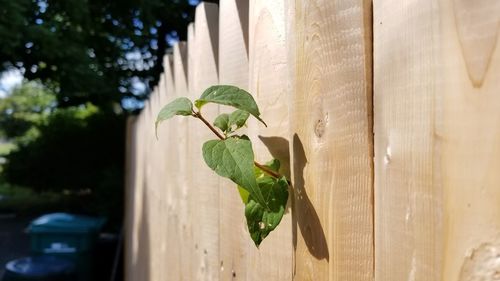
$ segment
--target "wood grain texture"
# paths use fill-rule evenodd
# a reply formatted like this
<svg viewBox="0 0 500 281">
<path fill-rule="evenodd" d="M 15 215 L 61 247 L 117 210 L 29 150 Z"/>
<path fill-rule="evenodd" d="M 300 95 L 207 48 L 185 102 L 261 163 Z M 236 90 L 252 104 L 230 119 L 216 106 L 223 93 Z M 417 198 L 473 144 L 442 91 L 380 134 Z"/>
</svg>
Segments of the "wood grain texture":
<svg viewBox="0 0 500 281">
<path fill-rule="evenodd" d="M 164 243 L 160 245 L 160 251 L 165 250 L 163 257 L 165 265 L 161 266 L 163 275 L 176 280 L 181 280 L 182 273 L 181 270 L 182 255 L 183 251 L 179 242 L 181 238 L 180 213 L 182 211 L 179 204 L 181 195 L 181 187 L 178 180 L 180 177 L 180 166 L 176 164 L 182 156 L 177 137 L 179 129 L 177 122 L 182 117 L 175 117 L 162 123 L 159 128 L 159 147 L 151 157 L 159 160 L 157 165 L 161 167 L 153 177 L 161 179 L 161 187 L 160 196 L 164 202 L 162 202 L 160 212 L 161 222 L 164 226 L 166 233 L 162 234 Z M 176 98 L 176 91 L 174 59 L 173 55 L 166 55 L 163 60 L 164 72 L 160 81 L 160 94 L 158 112 L 166 104 Z"/>
<path fill-rule="evenodd" d="M 216 138 L 210 130 L 200 121 L 190 118 L 189 133 L 189 147 L 191 171 L 190 178 L 190 188 L 194 190 L 192 197 L 192 214 L 193 238 L 195 245 L 193 260 L 193 273 L 192 280 L 218 280 L 220 268 L 219 257 L 219 178 L 204 162 L 201 149 L 205 141 Z M 189 81 L 190 95 L 194 101 L 204 90 L 210 86 L 218 83 L 218 5 L 209 3 L 202 3 L 196 7 L 194 30 L 194 45 L 192 49 L 190 44 L 188 53 L 192 58 L 193 68 L 189 67 L 188 72 L 192 72 L 192 80 Z M 218 106 L 209 104 L 203 108 L 202 113 L 208 120 L 212 120 L 219 114 Z"/>
<path fill-rule="evenodd" d="M 292 179 L 294 186 L 294 232 L 296 236 L 295 253 L 295 280 L 373 280 L 373 161 L 371 63 L 371 1 L 326 1 L 297 1 L 289 7 L 288 35 L 291 67 L 291 96 L 290 119 L 291 127 Z"/>
<path fill-rule="evenodd" d="M 287 62 L 285 20 L 285 1 L 257 1 L 250 1 L 249 28 L 249 89 L 259 106 L 262 118 L 269 124 L 267 128 L 253 118 L 249 118 L 249 135 L 252 142 L 257 162 L 265 163 L 273 158 L 279 158 L 283 168 L 281 172 L 289 176 L 289 154 L 288 147 L 289 141 L 288 108 L 289 97 L 287 89 Z M 286 212 L 280 224 L 262 243 L 257 249 L 249 237 L 247 238 L 248 248 L 248 261 L 247 280 L 292 280 L 293 258 L 292 225 L 290 209 L 292 205 L 288 204 Z"/>
<path fill-rule="evenodd" d="M 152 280 L 160 280 L 164 275 L 164 269 L 161 265 L 167 257 L 166 254 L 166 240 L 167 234 L 166 223 L 162 218 L 165 211 L 165 189 L 166 185 L 164 181 L 164 157 L 154 157 L 155 154 L 160 153 L 164 155 L 165 151 L 159 144 L 155 137 L 154 126 L 154 121 L 159 110 L 159 105 L 160 87 L 156 86 L 150 97 L 148 110 L 146 111 L 145 128 L 145 136 L 147 144 L 145 150 L 145 183 L 144 190 L 145 202 L 142 211 L 149 215 L 143 219 L 148 224 L 149 234 L 149 247 L 148 251 L 150 259 L 147 265 L 149 269 L 149 275 Z"/>
<path fill-rule="evenodd" d="M 127 207 L 124 211 L 124 225 L 123 229 L 124 233 L 124 276 L 127 281 L 133 280 L 132 278 L 135 267 L 134 266 L 134 261 L 136 258 L 137 253 L 134 248 L 135 219 L 136 205 L 134 199 L 135 195 L 137 171 L 138 155 L 137 156 L 138 134 L 138 118 L 135 116 L 127 118 L 126 135 L 125 186 L 125 204 Z"/>
<path fill-rule="evenodd" d="M 127 194 L 127 200 L 128 206 L 126 214 L 127 228 L 126 240 L 128 243 L 125 248 L 125 254 L 129 257 L 125 259 L 125 266 L 129 266 L 125 269 L 126 279 L 131 281 L 138 280 L 137 276 L 141 268 L 139 264 L 141 252 L 139 252 L 139 246 L 142 234 L 139 229 L 141 214 L 142 198 L 141 194 L 142 190 L 143 169 L 142 167 L 143 159 L 141 150 L 143 141 L 141 137 L 143 115 L 139 115 L 136 120 L 135 128 L 135 136 L 133 140 L 134 146 L 133 158 L 135 158 L 133 177 L 133 188 Z"/>
<path fill-rule="evenodd" d="M 499 251 L 500 223 L 499 155 L 500 117 L 498 107 L 500 103 L 500 55 L 498 34 L 500 10 L 499 1 L 478 1 L 443 0 L 414 2 L 378 1 L 374 4 L 374 71 L 376 235 L 376 280 L 497 280 L 498 265 L 494 261 Z"/>
<path fill-rule="evenodd" d="M 219 65 L 219 84 L 227 84 L 236 86 L 248 90 L 248 54 L 247 50 L 248 38 L 248 0 L 222 0 L 219 4 Z M 245 280 L 247 269 L 247 250 L 249 235 L 244 214 L 244 206 L 239 195 L 235 184 L 231 181 L 227 179 L 220 179 L 220 232 L 219 236 L 220 246 L 220 280 Z M 221 107 L 221 112 L 232 112 L 234 109 L 227 107 Z"/>
<path fill-rule="evenodd" d="M 186 280 L 196 280 L 195 277 L 196 269 L 198 265 L 193 262 L 199 254 L 199 247 L 197 241 L 195 241 L 196 221 L 196 215 L 195 211 L 197 207 L 193 191 L 197 189 L 193 179 L 196 175 L 196 169 L 192 164 L 196 157 L 195 153 L 199 152 L 197 147 L 193 147 L 197 144 L 192 133 L 192 132 L 198 128 L 197 121 L 192 118 L 186 119 L 187 125 L 187 132 L 188 136 L 187 140 L 186 157 L 186 161 L 189 165 L 186 170 L 187 180 L 187 196 L 188 206 L 186 231 L 189 238 L 188 242 L 189 264 L 189 271 L 186 272 Z M 188 24 L 187 57 L 188 66 L 187 70 L 187 83 L 188 93 L 187 97 L 192 100 L 196 100 L 196 95 L 193 89 L 194 87 L 194 72 L 195 66 L 194 62 L 196 46 L 194 27 L 194 23 Z"/>
<path fill-rule="evenodd" d="M 177 201 L 178 217 L 177 232 L 175 237 L 169 237 L 169 239 L 175 239 L 176 247 L 180 248 L 180 266 L 177 270 L 179 271 L 179 280 L 184 280 L 189 281 L 190 263 L 191 263 L 190 252 L 192 249 L 192 238 L 191 225 L 189 221 L 190 213 L 189 204 L 190 192 L 188 182 L 188 175 L 189 163 L 187 162 L 188 144 L 188 119 L 180 117 L 172 120 L 176 129 L 174 138 L 175 144 L 173 147 L 177 150 L 178 157 L 175 161 L 178 169 L 175 181 L 179 191 Z M 188 96 L 187 79 L 187 46 L 186 42 L 179 42 L 174 45 L 173 59 L 174 71 L 175 97 L 184 97 Z"/>
</svg>

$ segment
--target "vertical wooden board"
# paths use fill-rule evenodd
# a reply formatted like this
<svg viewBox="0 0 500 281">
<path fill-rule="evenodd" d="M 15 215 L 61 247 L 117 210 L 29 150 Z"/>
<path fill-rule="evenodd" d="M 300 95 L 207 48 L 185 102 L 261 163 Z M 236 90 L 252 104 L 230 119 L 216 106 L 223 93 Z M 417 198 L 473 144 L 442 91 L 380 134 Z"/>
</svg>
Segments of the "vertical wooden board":
<svg viewBox="0 0 500 281">
<path fill-rule="evenodd" d="M 186 274 L 186 280 L 196 280 L 195 275 L 198 264 L 193 263 L 194 260 L 199 260 L 199 249 L 198 244 L 195 240 L 195 233 L 197 230 L 196 219 L 196 215 L 195 211 L 198 206 L 195 200 L 197 187 L 196 187 L 193 179 L 196 175 L 196 167 L 192 164 L 198 156 L 194 154 L 200 150 L 195 146 L 197 143 L 192 132 L 198 128 L 197 121 L 192 118 L 187 118 L 187 139 L 186 158 L 187 166 L 186 170 L 187 180 L 187 198 L 188 206 L 187 219 L 188 223 L 186 229 L 188 239 L 187 243 L 189 247 L 189 270 Z M 195 66 L 194 62 L 196 46 L 194 27 L 194 23 L 188 24 L 187 59 L 188 66 L 187 76 L 188 96 L 193 102 L 196 98 L 196 95 L 193 90 L 194 86 L 194 70 Z"/>
<path fill-rule="evenodd" d="M 225 84 L 237 86 L 244 89 L 248 89 L 248 54 L 247 50 L 248 38 L 248 12 L 249 0 L 220 0 L 219 33 L 219 84 Z M 247 268 L 246 257 L 249 235 L 244 214 L 244 205 L 241 200 L 235 184 L 231 181 L 227 179 L 221 179 L 220 196 L 220 232 L 219 236 L 220 246 L 220 280 L 245 280 Z M 221 111 L 232 112 L 230 108 L 222 109 L 221 107 Z"/>
<path fill-rule="evenodd" d="M 500 151 L 500 2 L 488 0 L 476 1 L 460 1 L 443 1 L 441 13 L 443 20 L 443 35 L 440 41 L 442 45 L 443 66 L 438 71 L 438 85 L 437 92 L 443 94 L 443 98 L 438 101 L 438 111 L 443 113 L 442 123 L 438 121 L 437 137 L 442 150 L 441 163 L 441 178 L 445 203 L 444 240 L 444 259 L 443 280 L 494 280 L 499 278 L 498 254 L 500 249 Z"/>
<path fill-rule="evenodd" d="M 194 86 L 194 67 L 195 69 L 194 61 L 196 45 L 195 42 L 195 36 L 194 23 L 190 23 L 189 25 L 188 23 L 187 34 L 187 39 L 188 37 L 187 44 L 187 73 L 186 71 L 187 78 L 187 82 L 188 92 L 190 96 L 191 97 L 195 97 L 193 88 Z"/>
<path fill-rule="evenodd" d="M 274 157 L 280 159 L 283 169 L 280 171 L 289 177 L 289 127 L 287 79 L 287 59 L 285 23 L 285 1 L 262 1 L 250 1 L 249 26 L 249 90 L 254 96 L 261 111 L 262 117 L 268 125 L 267 129 L 253 118 L 249 124 L 249 134 L 252 141 L 257 162 L 265 163 Z M 292 280 L 293 261 L 292 224 L 290 210 L 290 196 L 289 203 L 285 214 L 280 224 L 257 248 L 248 236 L 247 240 L 249 257 L 247 275 L 247 280 Z"/>
<path fill-rule="evenodd" d="M 132 280 L 140 280 L 139 275 L 148 276 L 148 271 L 143 262 L 150 261 L 146 254 L 148 250 L 147 237 L 149 234 L 147 227 L 146 214 L 145 215 L 142 208 L 145 197 L 143 193 L 144 185 L 144 157 L 145 159 L 144 148 L 145 141 L 143 133 L 144 129 L 143 125 L 145 117 L 145 113 L 141 113 L 139 120 L 138 127 L 139 139 L 137 149 L 138 157 L 136 181 L 134 192 L 134 204 L 135 210 L 134 215 L 134 231 L 131 235 L 135 238 L 132 245 L 132 248 L 135 254 L 133 262 L 134 266 L 134 274 Z M 142 238 L 146 235 L 146 239 Z"/>
<path fill-rule="evenodd" d="M 164 72 L 159 75 L 158 87 L 159 89 L 159 106 L 160 110 L 162 106 L 166 101 L 166 85 L 167 85 L 166 81 L 166 77 L 165 72 Z M 168 59 L 164 57 L 163 62 L 164 60 L 163 64 Z M 155 117 L 156 119 L 156 116 Z"/>
<path fill-rule="evenodd" d="M 190 171 L 190 188 L 194 191 L 192 195 L 192 215 L 193 237 L 195 249 L 194 255 L 191 261 L 193 273 L 192 280 L 217 280 L 219 276 L 219 210 L 219 178 L 204 162 L 201 149 L 205 141 L 216 138 L 213 134 L 201 121 L 190 118 L 189 127 Z M 199 97 L 204 90 L 210 86 L 218 83 L 217 57 L 218 49 L 218 5 L 204 2 L 196 7 L 194 33 L 194 46 L 189 45 L 189 54 L 192 58 L 193 68 L 189 68 L 189 72 L 193 71 L 192 78 L 189 82 L 190 86 L 190 95 L 193 100 Z M 210 104 L 204 107 L 202 112 L 207 120 L 212 120 L 218 115 L 218 106 Z"/>
<path fill-rule="evenodd" d="M 146 183 L 145 194 L 148 204 L 142 207 L 147 209 L 146 213 L 148 214 L 147 219 L 150 231 L 149 239 L 150 243 L 149 247 L 149 251 L 151 259 L 149 264 L 150 272 L 150 278 L 154 280 L 160 277 L 162 273 L 159 265 L 163 257 L 163 251 L 161 247 L 163 243 L 162 238 L 163 231 L 161 222 L 159 224 L 159 219 L 161 211 L 161 197 L 159 193 L 161 192 L 161 186 L 159 174 L 160 168 L 159 162 L 160 158 L 155 156 L 159 148 L 158 145 L 158 141 L 150 134 L 155 134 L 151 130 L 151 125 L 157 113 L 158 101 L 161 87 L 155 86 L 149 98 L 150 103 L 150 107 L 147 113 L 146 123 L 145 121 L 147 144 L 148 143 L 146 150 Z"/>
<path fill-rule="evenodd" d="M 133 234 L 135 226 L 135 222 L 134 218 L 136 210 L 135 201 L 135 182 L 137 175 L 137 165 L 138 161 L 137 156 L 137 148 L 138 136 L 137 132 L 138 128 L 138 122 L 137 117 L 127 117 L 126 138 L 126 147 L 125 178 L 125 198 L 124 221 L 124 227 L 122 231 L 124 231 L 124 276 L 127 281 L 131 281 L 135 267 L 134 266 L 134 261 L 136 258 L 137 252 L 133 250 L 134 238 Z"/>
<path fill-rule="evenodd" d="M 188 155 L 187 147 L 188 141 L 187 129 L 189 117 L 179 117 L 172 122 L 176 128 L 176 132 L 174 138 L 176 142 L 174 148 L 178 150 L 178 158 L 175 163 L 177 167 L 176 183 L 179 189 L 178 199 L 178 229 L 177 236 L 175 241 L 180 250 L 180 263 L 178 280 L 184 280 L 188 281 L 190 277 L 189 273 L 191 260 L 190 256 L 192 236 L 191 230 L 189 202 L 190 196 L 187 171 L 188 167 L 187 157 Z M 173 59 L 174 71 L 175 97 L 183 97 L 188 96 L 187 81 L 187 47 L 186 42 L 180 42 L 174 45 Z"/>
<path fill-rule="evenodd" d="M 150 234 L 148 238 L 150 242 L 149 248 L 149 252 L 151 259 L 149 264 L 150 278 L 153 280 L 159 280 L 163 274 L 161 265 L 163 261 L 165 251 L 163 221 L 160 220 L 161 214 L 161 206 L 163 202 L 161 191 L 163 186 L 160 175 L 161 167 L 160 163 L 161 158 L 156 156 L 159 152 L 160 148 L 154 134 L 155 134 L 153 124 L 158 111 L 159 87 L 156 85 L 150 97 L 150 107 L 147 113 L 147 117 L 145 125 L 147 131 L 146 136 L 148 144 L 146 150 L 146 182 L 145 190 L 148 204 L 142 207 L 147 209 L 147 220 L 149 224 Z"/>
<path fill-rule="evenodd" d="M 164 250 L 161 247 L 163 243 L 163 225 L 160 220 L 162 198 L 160 192 L 162 185 L 160 181 L 159 170 L 160 172 L 159 158 L 154 156 L 159 152 L 158 143 L 155 138 L 153 129 L 154 119 L 158 111 L 159 88 L 155 87 L 149 99 L 150 102 L 146 117 L 145 128 L 146 133 L 145 136 L 147 141 L 145 167 L 146 167 L 146 184 L 144 188 L 147 204 L 143 204 L 143 212 L 149 215 L 144 218 L 147 222 L 149 230 L 149 236 L 142 237 L 142 239 L 148 239 L 149 243 L 149 250 L 150 261 L 147 265 L 149 268 L 149 275 L 152 280 L 157 280 L 161 278 L 162 274 L 160 264 L 162 264 Z"/>
<path fill-rule="evenodd" d="M 167 267 L 163 266 L 170 256 L 171 250 L 167 251 L 167 234 L 168 220 L 165 220 L 168 204 L 167 199 L 167 195 L 169 191 L 167 179 L 169 175 L 165 172 L 168 171 L 166 154 L 168 155 L 162 141 L 156 138 L 155 133 L 154 124 L 157 115 L 160 110 L 160 102 L 162 95 L 166 95 L 164 85 L 159 83 L 156 88 L 154 94 L 151 98 L 152 102 L 152 109 L 149 122 L 146 126 L 151 129 L 148 135 L 151 143 L 148 161 L 151 165 L 151 177 L 148 179 L 151 183 L 149 187 L 148 194 L 150 198 L 151 206 L 151 229 L 153 229 L 152 240 L 155 243 L 151 246 L 151 250 L 154 254 L 154 258 L 153 268 L 154 274 L 152 279 L 157 280 L 165 276 Z"/>
<path fill-rule="evenodd" d="M 494 280 L 498 278 L 497 254 L 500 250 L 500 204 L 499 176 L 500 98 L 500 64 L 499 35 L 500 5 L 498 1 L 460 1 L 443 0 L 406 3 L 395 1 L 380 1 L 374 5 L 375 135 L 376 251 L 376 280 Z M 400 34 L 406 34 L 403 41 Z"/>
<path fill-rule="evenodd" d="M 248 69 L 248 26 L 249 0 L 220 0 L 220 6 L 219 29 L 219 83 L 228 83 L 240 87 L 244 89 L 248 89 L 249 70 Z"/>
<path fill-rule="evenodd" d="M 440 183 L 434 181 L 440 168 L 434 166 L 434 156 L 435 144 L 434 104 L 437 93 L 435 89 L 436 77 L 436 43 L 434 38 L 438 38 L 436 8 L 431 1 L 414 2 L 410 4 L 394 1 L 381 1 L 374 4 L 374 122 L 375 144 L 375 276 L 376 280 L 425 280 L 434 281 L 441 280 L 441 261 L 442 221 L 440 217 L 442 203 Z"/>
<path fill-rule="evenodd" d="M 289 7 L 288 40 L 290 69 L 291 101 L 290 105 L 292 182 L 294 187 L 294 232 L 296 236 L 295 255 L 295 280 L 373 280 L 373 158 L 371 64 L 371 1 L 334 1 L 322 0 L 308 1 L 297 1 Z"/>
<path fill-rule="evenodd" d="M 175 82 L 174 75 L 175 71 L 174 66 L 173 54 L 170 54 L 165 56 L 163 61 L 164 67 L 164 73 L 165 77 L 164 81 L 165 85 L 164 84 L 167 94 L 167 96 L 171 97 L 175 96 Z"/>
<path fill-rule="evenodd" d="M 133 235 L 135 242 L 133 248 L 137 253 L 136 258 L 134 261 L 136 272 L 135 270 L 132 280 L 140 280 L 144 279 L 149 280 L 151 275 L 150 264 L 152 260 L 150 249 L 151 241 L 151 233 L 149 215 L 149 208 L 147 192 L 148 181 L 147 166 L 147 156 L 148 152 L 145 148 L 148 144 L 147 131 L 145 125 L 148 120 L 148 112 L 150 109 L 150 102 L 147 101 L 140 117 L 139 129 L 140 139 L 138 152 L 139 154 L 138 167 L 138 175 L 136 179 L 135 198 L 135 207 L 136 211 L 135 220 L 136 229 Z"/>
<path fill-rule="evenodd" d="M 178 185 L 179 167 L 176 163 L 181 156 L 178 149 L 177 135 L 178 127 L 176 123 L 178 116 L 161 123 L 166 130 L 161 139 L 161 147 L 155 156 L 163 158 L 161 166 L 163 167 L 161 172 L 162 176 L 163 189 L 165 193 L 164 197 L 165 203 L 161 219 L 165 226 L 166 231 L 165 235 L 166 243 L 165 248 L 164 263 L 165 275 L 174 280 L 180 280 L 181 273 L 180 269 L 181 255 L 181 250 L 179 242 L 180 231 L 179 220 L 179 200 L 180 186 Z M 164 83 L 163 85 L 165 93 L 162 106 L 176 98 L 174 76 L 173 55 L 166 55 L 164 58 Z"/>
</svg>

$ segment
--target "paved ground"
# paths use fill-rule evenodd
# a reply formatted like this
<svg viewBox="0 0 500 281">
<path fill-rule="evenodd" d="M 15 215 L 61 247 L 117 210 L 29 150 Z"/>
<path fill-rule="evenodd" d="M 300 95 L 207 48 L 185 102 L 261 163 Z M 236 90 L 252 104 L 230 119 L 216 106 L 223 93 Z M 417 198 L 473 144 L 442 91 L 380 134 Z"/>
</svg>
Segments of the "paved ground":
<svg viewBox="0 0 500 281">
<path fill-rule="evenodd" d="M 19 217 L 12 214 L 0 214 L 0 280 L 3 275 L 6 262 L 10 261 L 10 260 L 29 255 L 30 248 L 28 235 L 25 233 L 25 229 L 33 218 L 31 217 Z"/>
</svg>

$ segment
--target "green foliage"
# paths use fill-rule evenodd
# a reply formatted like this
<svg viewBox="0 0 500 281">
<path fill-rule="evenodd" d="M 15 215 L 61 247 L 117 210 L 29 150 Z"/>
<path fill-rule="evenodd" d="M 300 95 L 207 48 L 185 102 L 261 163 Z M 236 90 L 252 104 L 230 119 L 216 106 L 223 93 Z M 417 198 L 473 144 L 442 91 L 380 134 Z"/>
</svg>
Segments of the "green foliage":
<svg viewBox="0 0 500 281">
<path fill-rule="evenodd" d="M 219 175 L 230 179 L 238 185 L 242 187 L 255 197 L 255 200 L 260 204 L 267 207 L 265 200 L 258 186 L 253 172 L 254 154 L 252 148 L 251 142 L 248 140 L 231 137 L 223 140 L 210 140 L 204 143 L 202 150 L 204 159 L 207 165 Z"/>
<path fill-rule="evenodd" d="M 247 223 L 250 234 L 256 245 L 259 245 L 266 236 L 272 231 L 273 231 L 280 222 L 284 214 L 288 197 L 288 193 L 287 189 L 288 185 L 286 178 L 283 177 L 278 179 L 266 175 L 257 179 L 258 184 L 264 196 L 268 199 L 266 203 L 268 207 L 266 208 L 256 200 L 251 193 L 245 207 L 245 215 L 247 219 Z"/>
<path fill-rule="evenodd" d="M 237 130 L 245 125 L 248 118 L 250 114 L 247 112 L 239 109 L 229 114 L 223 113 L 216 117 L 213 124 L 223 132 L 227 136 L 231 134 Z"/>
<path fill-rule="evenodd" d="M 40 133 L 36 138 L 18 144 L 18 148 L 6 156 L 7 160 L 4 171 L 5 178 L 11 183 L 23 186 L 28 186 L 40 191 L 47 190 L 80 190 L 87 189 L 94 190 L 99 186 L 108 171 L 119 171 L 114 173 L 117 178 L 114 183 L 120 186 L 121 180 L 123 157 L 122 150 L 124 146 L 123 141 L 120 137 L 124 137 L 124 118 L 99 111 L 92 105 L 81 107 L 72 107 L 65 109 L 58 109 L 48 117 L 46 123 L 37 127 Z"/>
<path fill-rule="evenodd" d="M 48 116 L 46 122 L 36 127 L 39 132 L 36 137 L 23 141 L 16 141 L 17 148 L 4 157 L 8 160 L 3 166 L 2 175 L 6 181 L 14 185 L 25 186 L 39 193 L 51 192 L 88 193 L 87 200 L 80 199 L 68 202 L 74 204 L 68 209 L 106 216 L 112 221 L 120 223 L 123 203 L 123 193 L 124 133 L 125 117 L 98 110 L 95 106 L 87 105 L 56 110 Z"/>
<path fill-rule="evenodd" d="M 251 142 L 247 136 L 236 134 L 237 130 L 245 125 L 250 113 L 265 124 L 261 119 L 257 105 L 251 95 L 245 91 L 232 86 L 212 86 L 203 93 L 200 99 L 194 102 L 199 111 L 207 103 L 213 103 L 232 106 L 238 109 L 230 114 L 223 113 L 214 120 L 214 126 L 221 130 L 223 135 L 218 132 L 205 120 L 200 111 L 196 112 L 189 106 L 189 112 L 186 100 L 181 107 L 176 99 L 164 107 L 160 113 L 157 120 L 164 120 L 175 115 L 190 115 L 203 121 L 211 130 L 215 132 L 219 139 L 206 141 L 202 146 L 203 157 L 207 165 L 219 175 L 228 178 L 237 184 L 237 188 L 245 207 L 245 215 L 250 235 L 257 247 L 269 233 L 275 229 L 282 219 L 286 208 L 288 197 L 288 180 L 279 174 L 279 161 L 274 159 L 265 165 L 258 164 L 254 160 L 254 155 Z"/>
<path fill-rule="evenodd" d="M 0 142 L 0 157 L 6 155 L 7 155 L 16 148 L 16 145 L 14 143 L 10 142 Z"/>
<path fill-rule="evenodd" d="M 163 121 L 169 119 L 174 116 L 177 115 L 188 116 L 192 114 L 193 112 L 193 107 L 192 102 L 188 99 L 184 97 L 181 97 L 176 99 L 164 107 L 162 109 L 158 115 L 155 124 L 155 129 L 156 131 L 158 125 Z"/>
<path fill-rule="evenodd" d="M 244 90 L 234 86 L 226 85 L 218 85 L 210 87 L 204 91 L 200 98 L 194 102 L 195 106 L 200 110 L 205 104 L 210 103 L 214 103 L 218 104 L 231 106 L 251 114 L 265 125 L 266 125 L 264 121 L 260 118 L 260 113 L 257 105 L 255 101 L 251 95 Z"/>
<path fill-rule="evenodd" d="M 15 88 L 7 97 L 0 99 L 0 133 L 7 138 L 13 138 L 20 137 L 27 134 L 27 132 L 35 127 L 43 124 L 54 109 L 56 105 L 54 94 L 40 84 L 35 82 L 30 82 Z M 31 136 L 37 132 L 30 132 Z"/>
<path fill-rule="evenodd" d="M 55 95 L 38 83 L 30 82 L 22 85 L 5 98 L 0 100 L 0 132 L 6 140 L 0 146 L 1 161 L 7 161 L 1 165 L 0 178 L 0 185 L 5 181 L 11 185 L 29 188 L 32 193 L 13 194 L 9 200 L 2 202 L 0 208 L 10 208 L 24 200 L 24 206 L 32 206 L 32 210 L 46 210 L 45 205 L 50 205 L 51 210 L 65 209 L 77 212 L 108 216 L 111 221 L 121 222 L 124 153 L 125 123 L 125 116 L 101 109 L 90 103 L 57 109 Z M 65 197 L 61 200 L 49 194 L 75 194 L 71 198 Z M 83 192 L 87 196 L 80 196 Z"/>
<path fill-rule="evenodd" d="M 223 113 L 216 117 L 216 118 L 214 121 L 214 126 L 215 126 L 225 133 L 226 133 L 229 127 L 229 114 Z"/>
<path fill-rule="evenodd" d="M 119 101 L 125 97 L 141 99 L 147 96 L 147 92 L 136 92 L 133 82 L 139 80 L 154 85 L 158 83 L 159 74 L 163 71 L 162 60 L 169 44 L 166 39 L 167 35 L 177 36 L 182 40 L 186 39 L 187 24 L 193 20 L 194 8 L 187 0 L 171 1 L 158 0 L 124 1 L 93 0 L 89 1 L 73 0 L 0 0 L 0 37 L 3 41 L 0 45 L 0 72 L 13 67 L 24 70 L 24 75 L 28 80 L 39 79 L 46 85 L 53 85 L 60 105 L 68 106 L 83 104 L 87 102 L 100 106 Z"/>
<path fill-rule="evenodd" d="M 61 194 L 53 192 L 49 192 L 37 193 L 30 189 L 29 188 L 16 186 L 6 183 L 0 181 L 0 196 L 3 198 L 0 201 L 0 212 L 6 212 L 27 213 L 51 211 L 56 210 L 56 206 L 60 204 L 64 196 Z"/>
<path fill-rule="evenodd" d="M 238 129 L 244 126 L 249 116 L 249 113 L 243 110 L 236 110 L 229 116 L 228 125 L 228 127 L 234 130 Z M 235 128 L 231 128 L 234 124 Z"/>
</svg>

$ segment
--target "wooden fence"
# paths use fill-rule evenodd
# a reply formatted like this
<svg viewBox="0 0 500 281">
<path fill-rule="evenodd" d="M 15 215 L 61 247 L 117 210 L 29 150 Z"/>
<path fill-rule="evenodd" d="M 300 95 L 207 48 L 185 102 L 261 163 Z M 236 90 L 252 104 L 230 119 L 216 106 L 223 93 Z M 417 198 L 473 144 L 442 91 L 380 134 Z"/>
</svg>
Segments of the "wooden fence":
<svg viewBox="0 0 500 281">
<path fill-rule="evenodd" d="M 411 1 L 389 0 L 368 1 L 358 0 L 221 0 L 219 5 L 203 3 L 196 8 L 195 22 L 188 27 L 188 41 L 175 44 L 173 54 L 164 58 L 165 71 L 141 114 L 129 121 L 128 136 L 125 278 L 130 281 L 191 280 L 330 280 L 423 281 L 452 280 L 465 281 L 500 280 L 500 20 L 500 0 L 431 0 Z M 161 107 L 175 97 L 186 96 L 196 99 L 206 87 L 214 84 L 231 84 L 247 89 L 255 96 L 269 127 L 250 122 L 248 129 L 258 161 L 266 161 L 272 156 L 283 160 L 286 175 L 294 182 L 288 208 L 281 225 L 256 249 L 247 232 L 243 209 L 234 184 L 217 176 L 204 163 L 201 152 L 202 142 L 213 136 L 197 120 L 177 117 L 161 124 L 158 141 L 154 136 L 154 120 Z M 206 115 L 213 116 L 226 109 L 208 105 Z"/>
</svg>

